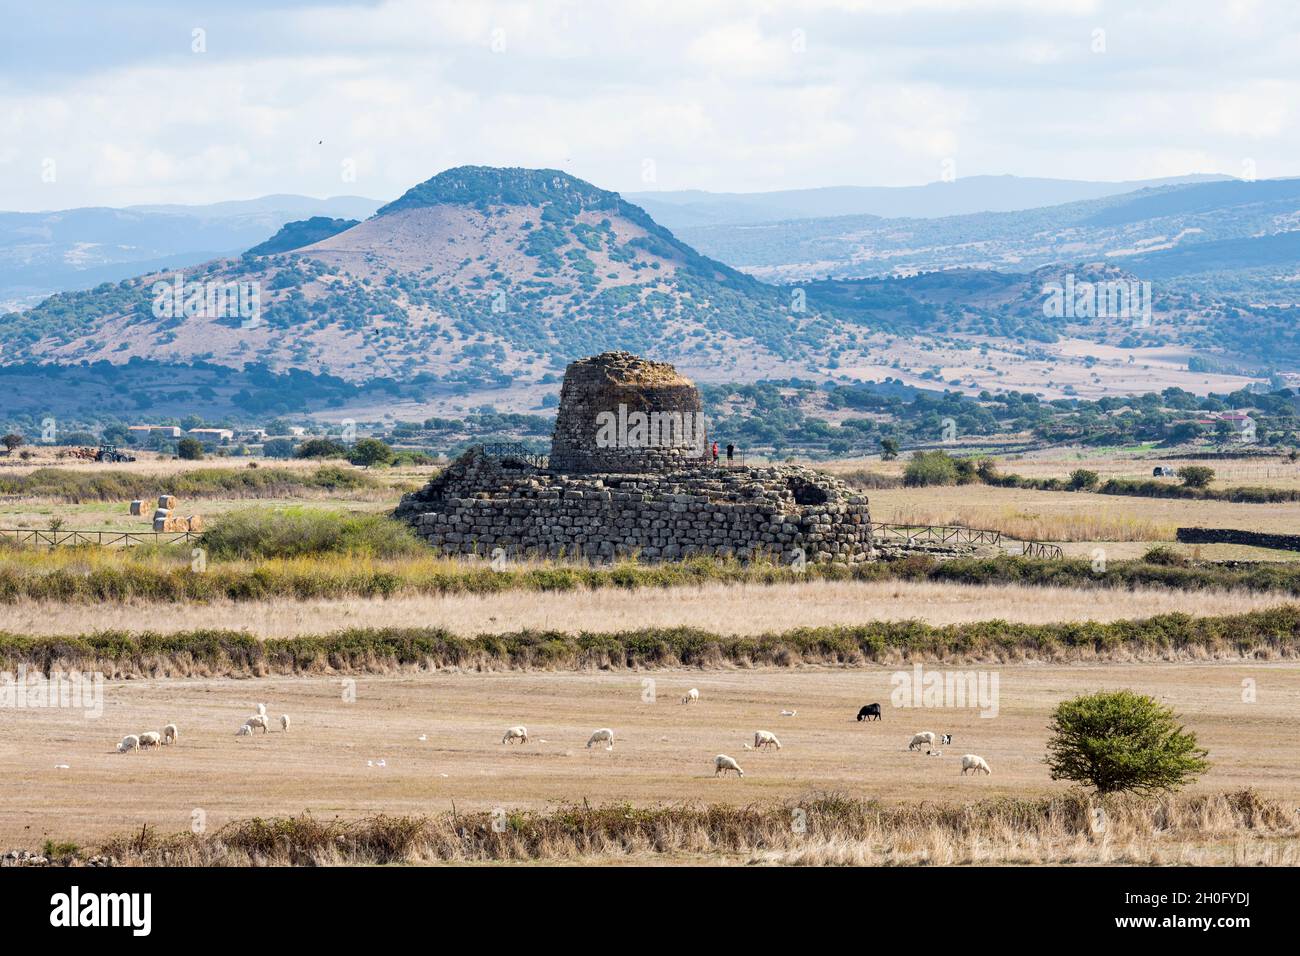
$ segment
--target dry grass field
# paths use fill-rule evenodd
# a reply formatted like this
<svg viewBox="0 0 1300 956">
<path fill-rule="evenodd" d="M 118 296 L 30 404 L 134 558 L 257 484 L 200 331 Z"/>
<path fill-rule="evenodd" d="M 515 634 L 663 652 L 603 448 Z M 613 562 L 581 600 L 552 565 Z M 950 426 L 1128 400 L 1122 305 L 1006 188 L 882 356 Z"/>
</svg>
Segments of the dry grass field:
<svg viewBox="0 0 1300 956">
<path fill-rule="evenodd" d="M 1252 504 L 1000 488 L 984 485 L 919 488 L 875 489 L 868 493 L 873 521 L 943 525 L 958 524 L 1001 530 L 1016 539 L 1087 542 L 1172 540 L 1177 527 L 1188 526 L 1266 530 L 1281 533 L 1300 533 L 1300 504 Z"/>
<path fill-rule="evenodd" d="M 891 670 L 885 667 L 651 671 L 656 700 L 648 703 L 642 675 L 589 673 L 428 673 L 358 678 L 351 704 L 337 678 L 110 682 L 99 720 L 68 709 L 11 711 L 0 724 L 0 846 L 36 846 L 46 839 L 92 846 L 96 840 L 147 824 L 164 832 L 189 830 L 197 809 L 210 829 L 236 819 L 310 812 L 321 819 L 482 809 L 545 809 L 568 803 L 657 805 L 687 802 L 744 805 L 804 800 L 828 791 L 895 804 L 967 803 L 998 796 L 1030 797 L 1065 792 L 1066 784 L 1050 781 L 1043 759 L 1048 712 L 1062 699 L 1101 689 L 1133 688 L 1174 706 L 1209 751 L 1213 767 L 1190 790 L 1195 794 L 1252 788 L 1300 807 L 1300 740 L 1286 731 L 1300 702 L 1300 666 L 1292 663 L 1000 666 L 996 717 L 982 718 L 975 709 L 903 710 L 890 705 Z M 116 753 L 113 746 L 124 734 L 159 728 L 171 720 L 180 725 L 180 744 L 147 752 Z M 248 738 L 233 734 L 258 700 L 292 717 L 292 730 Z M 905 750 L 912 732 L 952 733 L 954 742 L 935 757 Z M 713 777 L 712 757 L 721 751 L 733 755 L 747 772 L 743 780 Z M 993 768 L 992 776 L 961 777 L 958 758 L 967 752 L 981 753 Z M 742 749 L 759 728 L 777 733 L 784 748 L 763 754 Z M 584 747 L 592 729 L 609 726 L 618 735 L 614 750 Z M 533 737 L 527 745 L 501 745 L 504 728 L 522 722 Z M 885 705 L 882 722 L 856 723 L 857 707 L 874 700 Z M 701 690 L 700 702 L 682 706 L 679 695 L 692 686 Z M 1242 702 L 1245 680 L 1257 682 L 1257 703 Z"/>
<path fill-rule="evenodd" d="M 917 620 L 936 625 L 992 620 L 1036 624 L 1077 620 L 1111 621 L 1179 612 L 1198 616 L 1236 614 L 1296 602 L 1294 596 L 1263 592 L 1092 589 L 899 581 L 871 582 L 812 582 L 796 584 L 712 585 L 628 591 L 619 589 L 396 597 L 385 599 L 265 600 L 195 604 L 21 602 L 5 606 L 3 629 L 15 633 L 50 635 L 93 633 L 99 630 L 145 630 L 168 633 L 210 628 L 243 630 L 261 637 L 284 637 L 354 627 L 441 627 L 465 636 L 533 629 L 571 632 L 636 630 L 642 628 L 695 627 L 726 635 L 757 635 L 802 627 L 849 626 L 875 620 Z"/>
</svg>

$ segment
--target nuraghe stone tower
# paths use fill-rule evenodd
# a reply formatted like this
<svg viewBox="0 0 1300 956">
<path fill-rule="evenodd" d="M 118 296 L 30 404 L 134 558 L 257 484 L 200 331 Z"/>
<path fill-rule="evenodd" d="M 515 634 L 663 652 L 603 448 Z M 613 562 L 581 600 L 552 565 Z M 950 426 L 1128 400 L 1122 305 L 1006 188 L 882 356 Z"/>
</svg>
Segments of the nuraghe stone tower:
<svg viewBox="0 0 1300 956">
<path fill-rule="evenodd" d="M 396 512 L 441 553 L 606 560 L 621 556 L 659 562 L 698 555 L 853 564 L 873 557 L 868 502 L 828 475 L 798 466 L 727 468 L 714 465 L 707 445 L 727 438 L 706 433 L 698 389 L 670 365 L 648 361 L 626 352 L 610 352 L 574 362 L 565 373 L 550 457 L 544 470 L 516 457 L 487 455 L 482 448 L 470 449 L 421 490 L 404 497 Z"/>
</svg>

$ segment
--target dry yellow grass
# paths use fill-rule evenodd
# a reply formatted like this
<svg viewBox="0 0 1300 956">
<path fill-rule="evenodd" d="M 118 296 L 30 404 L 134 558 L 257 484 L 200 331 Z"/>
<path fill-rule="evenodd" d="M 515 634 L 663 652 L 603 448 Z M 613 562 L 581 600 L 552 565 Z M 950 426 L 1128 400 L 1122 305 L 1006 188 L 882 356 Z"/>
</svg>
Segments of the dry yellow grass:
<svg viewBox="0 0 1300 956">
<path fill-rule="evenodd" d="M 927 524 L 958 524 L 1000 530 L 1014 538 L 1053 541 L 1171 541 L 1178 526 L 1197 526 L 1300 533 L 1300 507 L 1295 504 L 1247 504 L 1001 488 L 981 485 L 916 488 L 877 489 L 868 493 L 873 521 Z"/>
<path fill-rule="evenodd" d="M 891 670 L 887 667 L 653 671 L 655 702 L 648 702 L 642 675 L 587 673 L 439 673 L 358 678 L 350 704 L 338 679 L 136 680 L 107 684 L 103 717 L 93 721 L 67 709 L 11 711 L 0 724 L 0 846 L 38 846 L 45 838 L 82 844 L 149 824 L 164 833 L 189 830 L 198 810 L 210 830 L 237 819 L 311 812 L 320 819 L 365 817 L 376 813 L 419 814 L 500 808 L 544 810 L 567 802 L 658 804 L 690 802 L 769 805 L 831 791 L 892 804 L 969 803 L 1000 796 L 1031 797 L 1065 792 L 1043 765 L 1048 713 L 1062 699 L 1101 689 L 1133 688 L 1174 706 L 1209 751 L 1213 768 L 1189 789 L 1192 794 L 1251 789 L 1300 806 L 1300 738 L 1287 732 L 1300 691 L 1300 664 L 1254 662 L 1225 664 L 1001 665 L 997 717 L 986 719 L 970 708 L 903 710 L 890 706 Z M 172 720 L 181 727 L 178 746 L 120 755 L 112 749 L 123 734 L 159 729 Z M 233 735 L 258 700 L 293 718 L 292 730 L 249 738 Z M 907 740 L 919 729 L 954 735 L 939 757 L 906 751 Z M 747 771 L 743 780 L 714 778 L 712 757 L 721 751 L 733 755 Z M 784 749 L 766 754 L 742 749 L 757 728 L 775 731 Z M 958 757 L 971 751 L 987 758 L 993 776 L 961 777 Z M 584 747 L 592 729 L 608 726 L 617 731 L 614 751 Z M 533 738 L 524 746 L 500 744 L 505 726 L 526 724 Z M 869 700 L 884 704 L 883 721 L 857 724 L 854 713 Z M 700 702 L 681 706 L 678 698 L 690 686 L 701 689 Z M 1256 703 L 1242 702 L 1245 680 L 1258 685 Z M 854 849 L 829 846 L 824 853 L 853 855 Z"/>
<path fill-rule="evenodd" d="M 914 619 L 937 625 L 996 619 L 1033 624 L 1079 620 L 1107 621 L 1178 612 L 1196 615 L 1238 614 L 1296 601 L 1293 596 L 1243 591 L 1186 592 L 1152 589 L 1101 591 L 1096 589 L 899 581 L 857 582 L 815 582 L 787 585 L 715 585 L 630 591 L 618 590 L 559 592 L 512 591 L 489 595 L 460 594 L 382 599 L 223 601 L 206 604 L 64 604 L 53 602 L 21 602 L 6 606 L 3 629 L 16 633 L 54 635 L 88 633 L 103 629 L 175 632 L 209 628 L 241 629 L 262 637 L 283 637 L 355 627 L 443 627 L 465 636 L 532 629 L 575 632 L 633 630 L 649 627 L 697 627 L 725 635 L 751 635 L 808 627 L 862 624 L 866 621 Z"/>
</svg>

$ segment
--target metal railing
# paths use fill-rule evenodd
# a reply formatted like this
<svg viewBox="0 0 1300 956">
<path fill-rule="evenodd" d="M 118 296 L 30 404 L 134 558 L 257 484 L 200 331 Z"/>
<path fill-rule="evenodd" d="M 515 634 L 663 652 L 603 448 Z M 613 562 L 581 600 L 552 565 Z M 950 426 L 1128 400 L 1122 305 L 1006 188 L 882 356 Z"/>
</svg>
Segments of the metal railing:
<svg viewBox="0 0 1300 956">
<path fill-rule="evenodd" d="M 994 530 L 974 529 L 962 526 L 919 526 L 873 522 L 870 526 L 874 537 L 913 544 L 924 544 L 947 545 L 957 544 L 972 545 L 1001 545 L 1002 533 Z"/>
<path fill-rule="evenodd" d="M 521 443 L 485 443 L 478 446 L 481 451 L 485 456 L 503 461 L 518 460 L 536 469 L 546 469 L 550 457 L 534 451 Z"/>
<path fill-rule="evenodd" d="M 1034 541 L 1025 541 L 1022 547 L 1022 556 L 1026 556 L 1043 559 L 1058 559 L 1063 557 L 1063 549 L 1057 545 Z"/>
<path fill-rule="evenodd" d="M 166 544 L 195 541 L 201 537 L 201 532 L 180 531 L 176 532 L 96 530 L 4 529 L 0 529 L 0 538 L 12 540 L 21 545 L 57 547 L 64 546 L 92 545 L 105 547 L 118 546 L 128 547 L 143 544 Z"/>
</svg>

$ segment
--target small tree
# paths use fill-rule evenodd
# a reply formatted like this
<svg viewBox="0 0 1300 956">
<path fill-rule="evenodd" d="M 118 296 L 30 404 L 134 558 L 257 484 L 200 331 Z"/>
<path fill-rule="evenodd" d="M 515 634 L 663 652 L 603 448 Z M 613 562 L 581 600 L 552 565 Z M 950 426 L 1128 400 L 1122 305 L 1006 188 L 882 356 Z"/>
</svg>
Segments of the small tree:
<svg viewBox="0 0 1300 956">
<path fill-rule="evenodd" d="M 882 451 L 882 460 L 887 461 L 897 459 L 899 452 L 899 445 L 897 440 L 893 438 L 881 438 L 880 443 Z"/>
<path fill-rule="evenodd" d="M 0 441 L 5 447 L 7 454 L 11 454 L 14 450 L 22 445 L 25 441 L 24 436 L 16 433 L 9 433 L 0 438 Z"/>
<path fill-rule="evenodd" d="M 915 452 L 905 468 L 904 484 L 912 487 L 936 485 L 951 485 L 957 483 L 958 472 L 955 460 L 945 452 L 939 451 L 931 452 Z"/>
<path fill-rule="evenodd" d="M 385 442 L 374 438 L 362 438 L 355 443 L 349 455 L 349 461 L 353 464 L 368 467 L 378 464 L 390 464 L 394 459 L 394 452 Z"/>
<path fill-rule="evenodd" d="M 1099 793 L 1175 790 L 1208 769 L 1207 752 L 1199 748 L 1194 734 L 1183 729 L 1173 711 L 1147 696 L 1128 691 L 1094 693 L 1060 703 L 1051 717 L 1047 759 L 1051 777 L 1092 785 Z"/>
<path fill-rule="evenodd" d="M 1215 477 L 1214 469 L 1204 466 L 1191 465 L 1183 467 L 1178 473 L 1185 487 L 1196 488 L 1206 488 Z"/>
<path fill-rule="evenodd" d="M 204 451 L 202 443 L 197 439 L 190 437 L 180 439 L 177 448 L 178 457 L 184 460 L 201 460 L 204 456 Z"/>
<path fill-rule="evenodd" d="M 295 456 L 299 458 L 348 458 L 348 450 L 342 445 L 330 439 L 324 438 L 313 438 L 305 441 L 295 449 Z"/>
<path fill-rule="evenodd" d="M 1072 471 L 1069 477 L 1068 487 L 1074 491 L 1092 491 L 1100 484 L 1100 477 L 1097 472 L 1085 469 L 1077 469 Z"/>
</svg>

